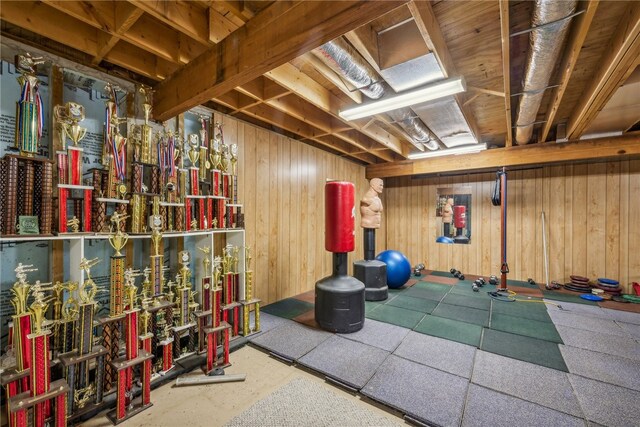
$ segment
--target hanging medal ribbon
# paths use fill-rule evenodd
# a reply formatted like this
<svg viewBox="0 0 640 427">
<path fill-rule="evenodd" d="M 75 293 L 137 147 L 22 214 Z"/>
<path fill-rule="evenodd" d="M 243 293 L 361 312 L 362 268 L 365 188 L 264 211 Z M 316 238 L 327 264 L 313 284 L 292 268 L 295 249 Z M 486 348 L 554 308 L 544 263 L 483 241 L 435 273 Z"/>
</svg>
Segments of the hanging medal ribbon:
<svg viewBox="0 0 640 427">
<path fill-rule="evenodd" d="M 170 172 L 170 176 L 174 176 L 175 174 L 175 166 L 174 157 L 175 143 L 174 138 L 175 137 L 171 136 L 169 138 L 167 150 L 168 160 Z"/>
<path fill-rule="evenodd" d="M 35 98 L 37 114 L 37 133 L 38 139 L 42 138 L 43 133 L 44 115 L 44 108 L 42 99 L 37 85 L 35 88 Z"/>
</svg>

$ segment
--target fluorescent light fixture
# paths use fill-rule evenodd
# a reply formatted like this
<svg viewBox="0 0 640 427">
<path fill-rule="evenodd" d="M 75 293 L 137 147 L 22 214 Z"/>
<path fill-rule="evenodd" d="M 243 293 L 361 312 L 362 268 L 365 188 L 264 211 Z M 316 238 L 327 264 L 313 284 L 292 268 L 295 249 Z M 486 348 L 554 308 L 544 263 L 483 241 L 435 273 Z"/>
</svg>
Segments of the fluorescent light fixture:
<svg viewBox="0 0 640 427">
<path fill-rule="evenodd" d="M 433 100 L 466 91 L 466 84 L 463 76 L 433 83 L 416 89 L 409 92 L 399 94 L 372 102 L 352 107 L 339 112 L 340 117 L 346 120 L 352 120 L 377 114 Z"/>
<path fill-rule="evenodd" d="M 457 147 L 455 148 L 447 149 L 425 152 L 416 153 L 412 153 L 408 155 L 408 159 L 412 160 L 443 156 L 450 155 L 456 155 L 477 153 L 481 151 L 486 150 L 487 147 L 485 143 Z"/>
</svg>

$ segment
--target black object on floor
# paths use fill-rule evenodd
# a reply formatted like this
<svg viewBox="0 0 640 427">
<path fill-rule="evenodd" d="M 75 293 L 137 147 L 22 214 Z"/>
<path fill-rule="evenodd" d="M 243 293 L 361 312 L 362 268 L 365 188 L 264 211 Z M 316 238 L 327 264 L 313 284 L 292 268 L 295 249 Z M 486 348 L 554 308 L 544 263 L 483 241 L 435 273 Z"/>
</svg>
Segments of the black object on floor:
<svg viewBox="0 0 640 427">
<path fill-rule="evenodd" d="M 366 301 L 382 301 L 388 299 L 388 292 L 386 266 L 384 262 L 375 259 L 375 229 L 369 228 L 364 228 L 363 233 L 365 259 L 354 262 L 353 267 L 354 277 L 365 284 L 365 297 Z"/>
<path fill-rule="evenodd" d="M 333 253 L 333 274 L 318 281 L 315 287 L 315 318 L 317 322 L 323 329 L 334 332 L 343 333 L 355 332 L 363 328 L 365 315 L 365 285 L 357 279 L 347 275 L 347 253 Z"/>
</svg>

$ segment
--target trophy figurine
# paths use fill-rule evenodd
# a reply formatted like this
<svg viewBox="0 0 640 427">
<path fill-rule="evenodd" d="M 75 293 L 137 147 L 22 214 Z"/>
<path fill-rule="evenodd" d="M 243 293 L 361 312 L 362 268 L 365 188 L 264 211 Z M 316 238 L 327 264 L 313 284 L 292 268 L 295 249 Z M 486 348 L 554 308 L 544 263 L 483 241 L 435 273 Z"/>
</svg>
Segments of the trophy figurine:
<svg viewBox="0 0 640 427">
<path fill-rule="evenodd" d="M 38 152 L 38 144 L 43 134 L 44 116 L 44 107 L 39 88 L 40 81 L 36 76 L 36 66 L 45 63 L 43 57 L 33 57 L 28 52 L 23 55 L 16 55 L 15 60 L 15 67 L 21 74 L 17 79 L 21 89 L 21 94 L 16 106 L 15 146 L 19 151 L 21 155 L 32 157 Z"/>
</svg>

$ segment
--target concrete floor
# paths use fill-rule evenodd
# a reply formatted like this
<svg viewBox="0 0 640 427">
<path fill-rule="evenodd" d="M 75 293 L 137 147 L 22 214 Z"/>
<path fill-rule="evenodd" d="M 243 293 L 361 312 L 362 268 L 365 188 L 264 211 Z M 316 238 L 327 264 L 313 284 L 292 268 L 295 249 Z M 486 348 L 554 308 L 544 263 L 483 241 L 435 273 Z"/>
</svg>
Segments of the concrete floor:
<svg viewBox="0 0 640 427">
<path fill-rule="evenodd" d="M 378 414 L 402 423 L 402 418 L 376 406 L 365 402 L 359 398 L 327 383 L 322 378 L 272 358 L 265 353 L 250 346 L 246 346 L 230 354 L 232 366 L 226 369 L 225 373 L 247 373 L 247 379 L 243 382 L 216 384 L 176 388 L 170 383 L 153 390 L 151 394 L 152 407 L 121 424 L 126 427 L 139 426 L 222 426 L 255 403 L 296 378 L 304 378 L 317 383 L 335 393 Z M 80 425 L 88 427 L 102 427 L 113 426 L 106 416 L 106 411 Z M 201 370 L 194 370 L 190 375 L 201 375 Z"/>
</svg>

